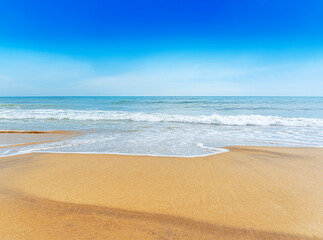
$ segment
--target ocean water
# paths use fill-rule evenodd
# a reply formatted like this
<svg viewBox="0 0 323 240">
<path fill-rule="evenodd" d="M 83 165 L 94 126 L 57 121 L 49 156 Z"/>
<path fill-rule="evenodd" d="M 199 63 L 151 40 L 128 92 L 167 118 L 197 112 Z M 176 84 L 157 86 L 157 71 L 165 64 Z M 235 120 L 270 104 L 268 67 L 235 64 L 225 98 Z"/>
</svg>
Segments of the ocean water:
<svg viewBox="0 0 323 240">
<path fill-rule="evenodd" d="M 221 147 L 233 145 L 239 145 L 311 147 L 323 147 L 323 97 L 317 97 L 16 97 L 2 97 L 0 101 L 0 130 L 75 130 L 80 131 L 81 135 L 61 141 L 20 147 L 0 149 L 0 155 L 7 155 L 32 152 L 36 151 L 106 153 L 135 154 L 183 156 L 194 156 L 210 154 L 221 152 Z"/>
</svg>

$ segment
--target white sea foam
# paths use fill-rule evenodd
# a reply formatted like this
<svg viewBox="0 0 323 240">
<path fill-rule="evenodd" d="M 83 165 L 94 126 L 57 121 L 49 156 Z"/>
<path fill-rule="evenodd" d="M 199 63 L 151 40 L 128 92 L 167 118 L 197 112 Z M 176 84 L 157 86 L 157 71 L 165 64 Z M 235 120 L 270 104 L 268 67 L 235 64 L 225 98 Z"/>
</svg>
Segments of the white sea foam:
<svg viewBox="0 0 323 240">
<path fill-rule="evenodd" d="M 114 111 L 82 110 L 69 110 L 47 109 L 28 110 L 8 109 L 2 109 L 0 112 L 0 120 L 64 120 L 87 121 L 127 121 L 150 122 L 171 122 L 188 123 L 209 124 L 220 125 L 243 126 L 289 126 L 300 127 L 304 126 L 313 127 L 323 127 L 323 118 L 309 118 L 287 117 L 275 116 L 253 115 L 221 115 L 217 114 L 192 116 L 194 115 L 181 115 L 157 113 L 128 112 Z"/>
</svg>

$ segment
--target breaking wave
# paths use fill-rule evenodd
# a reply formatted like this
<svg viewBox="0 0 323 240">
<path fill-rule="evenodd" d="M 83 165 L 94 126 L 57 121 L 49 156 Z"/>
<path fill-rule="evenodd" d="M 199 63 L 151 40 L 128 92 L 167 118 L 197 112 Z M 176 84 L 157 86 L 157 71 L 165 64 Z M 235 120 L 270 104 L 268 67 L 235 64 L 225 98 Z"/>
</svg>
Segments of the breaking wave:
<svg viewBox="0 0 323 240">
<path fill-rule="evenodd" d="M 157 113 L 130 112 L 112 111 L 86 110 L 69 110 L 47 109 L 28 110 L 10 109 L 11 110 L 3 109 L 0 112 L 0 120 L 63 120 L 86 121 L 127 121 L 150 122 L 170 122 L 189 123 L 206 124 L 221 125 L 244 126 L 301 126 L 316 127 L 323 126 L 323 118 L 305 118 L 287 117 L 275 116 L 253 115 L 221 115 L 217 114 L 193 116 L 194 115 L 181 115 Z"/>
</svg>

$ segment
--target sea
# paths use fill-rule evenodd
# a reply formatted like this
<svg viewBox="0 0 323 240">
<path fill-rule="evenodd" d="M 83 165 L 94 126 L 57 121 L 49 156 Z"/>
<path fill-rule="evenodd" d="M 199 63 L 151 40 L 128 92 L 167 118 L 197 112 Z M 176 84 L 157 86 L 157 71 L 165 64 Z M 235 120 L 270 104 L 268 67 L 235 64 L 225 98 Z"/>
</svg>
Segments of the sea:
<svg viewBox="0 0 323 240">
<path fill-rule="evenodd" d="M 171 156 L 179 156 L 183 157 L 208 155 L 225 151 L 223 147 L 236 145 L 306 147 L 323 147 L 323 97 L 141 97 L 0 97 L 0 130 L 27 130 L 48 131 L 59 130 L 78 131 L 78 135 L 57 141 L 18 147 L 6 148 L 0 148 L 0 156 L 34 152 L 108 153 Z"/>
</svg>

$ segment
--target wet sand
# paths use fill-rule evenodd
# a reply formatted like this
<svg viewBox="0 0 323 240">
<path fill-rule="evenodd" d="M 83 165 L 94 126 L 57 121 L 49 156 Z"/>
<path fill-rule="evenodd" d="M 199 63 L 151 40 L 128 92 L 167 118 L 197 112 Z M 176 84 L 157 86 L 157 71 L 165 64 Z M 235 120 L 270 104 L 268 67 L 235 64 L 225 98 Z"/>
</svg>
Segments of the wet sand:
<svg viewBox="0 0 323 240">
<path fill-rule="evenodd" d="M 323 148 L 232 147 L 228 147 L 229 152 L 205 157 L 188 158 L 86 154 L 71 154 L 37 153 L 0 158 L 0 239 L 323 239 Z"/>
<path fill-rule="evenodd" d="M 78 135 L 79 133 L 75 131 L 19 131 L 5 130 L 1 130 L 0 133 L 0 148 L 16 147 L 21 146 L 38 144 L 52 142 L 69 138 Z"/>
</svg>

